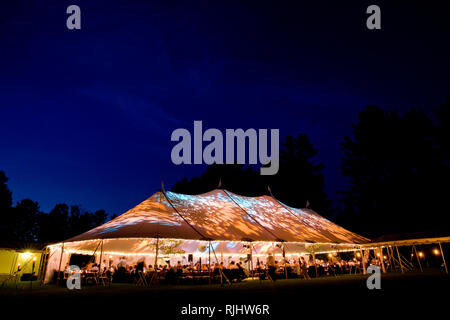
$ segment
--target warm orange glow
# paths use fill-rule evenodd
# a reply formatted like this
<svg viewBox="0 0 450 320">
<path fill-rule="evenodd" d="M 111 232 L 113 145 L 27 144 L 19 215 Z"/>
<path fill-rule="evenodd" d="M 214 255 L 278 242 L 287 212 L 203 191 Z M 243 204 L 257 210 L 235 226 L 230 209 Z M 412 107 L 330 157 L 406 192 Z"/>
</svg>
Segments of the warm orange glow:
<svg viewBox="0 0 450 320">
<path fill-rule="evenodd" d="M 36 257 L 33 257 L 33 261 L 36 261 Z"/>
<path fill-rule="evenodd" d="M 358 251 L 357 256 L 357 257 L 361 257 L 361 255 Z"/>
<path fill-rule="evenodd" d="M 423 252 L 420 252 L 418 253 L 419 257 L 423 257 L 424 256 Z"/>
<path fill-rule="evenodd" d="M 377 256 L 380 257 L 380 253 L 377 253 Z"/>
<path fill-rule="evenodd" d="M 200 234 L 205 238 L 238 241 L 242 239 L 249 239 L 261 241 L 274 241 L 274 236 L 287 242 L 344 243 L 366 243 L 367 239 L 346 230 L 323 218 L 310 209 L 299 209 L 287 206 L 268 196 L 246 197 L 235 194 L 222 189 L 218 189 L 199 195 L 188 195 L 171 192 L 164 193 L 159 192 L 118 217 L 88 232 L 73 238 L 71 242 L 104 238 L 127 238 L 136 236 L 136 227 L 144 234 L 160 234 L 162 238 L 171 238 L 175 237 L 183 239 L 198 239 Z M 163 235 L 158 225 L 163 225 L 165 230 Z"/>
<path fill-rule="evenodd" d="M 387 259 L 387 256 L 382 257 L 385 259 Z"/>
<path fill-rule="evenodd" d="M 439 255 L 439 253 L 440 253 L 438 249 L 434 249 L 433 252 L 435 255 Z"/>
<path fill-rule="evenodd" d="M 330 252 L 328 255 L 331 259 L 332 255 Z"/>
<path fill-rule="evenodd" d="M 27 260 L 28 259 L 30 258 L 31 254 L 30 252 L 23 252 L 25 253 L 21 253 L 22 257 Z"/>
</svg>

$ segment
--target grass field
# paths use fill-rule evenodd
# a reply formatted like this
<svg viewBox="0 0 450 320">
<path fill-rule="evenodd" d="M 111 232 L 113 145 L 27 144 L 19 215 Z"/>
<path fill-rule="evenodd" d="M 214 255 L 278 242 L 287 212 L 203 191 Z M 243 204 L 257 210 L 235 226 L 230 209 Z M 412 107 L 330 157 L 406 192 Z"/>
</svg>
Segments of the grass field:
<svg viewBox="0 0 450 320">
<path fill-rule="evenodd" d="M 144 312 L 149 316 L 152 312 L 163 315 L 167 319 L 191 319 L 208 318 L 208 316 L 186 316 L 181 314 L 182 307 L 189 305 L 194 306 L 214 306 L 218 309 L 224 308 L 226 304 L 267 304 L 270 308 L 270 315 L 249 315 L 233 316 L 217 313 L 211 318 L 218 319 L 282 319 L 294 317 L 298 319 L 312 316 L 338 318 L 370 317 L 379 318 L 396 316 L 414 318 L 423 310 L 433 312 L 437 310 L 447 310 L 449 291 L 450 277 L 438 271 L 430 271 L 423 273 L 392 273 L 381 276 L 381 290 L 369 290 L 366 285 L 367 275 L 348 275 L 307 280 L 279 280 L 274 283 L 267 281 L 249 281 L 222 287 L 218 285 L 197 285 L 140 287 L 122 284 L 114 284 L 110 287 L 85 286 L 80 290 L 70 290 L 53 286 L 40 287 L 36 282 L 32 290 L 29 283 L 19 283 L 16 290 L 14 283 L 0 289 L 0 301 L 6 307 L 22 307 L 20 312 L 31 313 L 38 308 L 44 308 L 50 317 L 69 314 L 83 319 L 88 315 L 101 315 L 115 318 L 118 312 L 126 311 L 132 314 Z"/>
</svg>

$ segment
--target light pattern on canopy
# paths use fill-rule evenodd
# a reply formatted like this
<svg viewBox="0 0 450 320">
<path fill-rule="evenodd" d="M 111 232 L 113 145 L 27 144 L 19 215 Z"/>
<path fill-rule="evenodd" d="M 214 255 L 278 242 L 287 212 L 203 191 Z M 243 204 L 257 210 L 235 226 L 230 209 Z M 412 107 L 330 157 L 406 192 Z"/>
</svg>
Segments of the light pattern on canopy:
<svg viewBox="0 0 450 320">
<path fill-rule="evenodd" d="M 310 209 L 300 209 L 289 207 L 269 196 L 251 197 L 240 196 L 225 190 L 214 190 L 208 193 L 197 195 L 187 195 L 170 192 L 157 192 L 149 198 L 118 217 L 100 226 L 66 241 L 66 242 L 87 240 L 129 238 L 159 238 L 193 240 L 199 240 L 203 239 L 229 241 L 274 241 L 320 243 L 341 243 L 354 244 L 367 243 L 368 239 L 347 230 L 322 217 Z"/>
</svg>

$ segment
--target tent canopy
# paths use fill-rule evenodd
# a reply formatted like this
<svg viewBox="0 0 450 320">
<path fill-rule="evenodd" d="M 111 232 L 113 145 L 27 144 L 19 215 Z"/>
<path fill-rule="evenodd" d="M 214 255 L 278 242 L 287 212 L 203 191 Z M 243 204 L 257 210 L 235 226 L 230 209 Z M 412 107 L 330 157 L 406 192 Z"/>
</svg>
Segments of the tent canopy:
<svg viewBox="0 0 450 320">
<path fill-rule="evenodd" d="M 274 241 L 320 243 L 336 243 L 357 244 L 368 243 L 368 239 L 347 230 L 322 217 L 310 209 L 299 209 L 290 207 L 269 196 L 249 197 L 240 196 L 225 190 L 218 189 L 199 195 L 187 195 L 170 192 L 157 192 L 149 198 L 116 218 L 100 226 L 66 241 L 67 242 L 102 239 L 137 238 L 158 238 L 196 240 L 253 241 Z"/>
</svg>

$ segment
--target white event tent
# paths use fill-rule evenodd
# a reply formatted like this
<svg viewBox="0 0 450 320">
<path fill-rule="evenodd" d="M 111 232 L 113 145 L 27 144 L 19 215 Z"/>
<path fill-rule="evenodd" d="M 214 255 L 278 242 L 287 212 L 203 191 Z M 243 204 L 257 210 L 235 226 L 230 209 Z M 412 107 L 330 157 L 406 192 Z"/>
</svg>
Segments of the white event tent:
<svg viewBox="0 0 450 320">
<path fill-rule="evenodd" d="M 108 261 L 116 263 L 124 257 L 131 263 L 144 258 L 147 264 L 175 263 L 180 260 L 183 264 L 200 259 L 227 263 L 231 260 L 248 259 L 266 259 L 268 255 L 292 257 L 311 254 L 360 250 L 361 245 L 369 243 L 368 239 L 347 230 L 322 217 L 310 209 L 300 209 L 287 206 L 271 196 L 247 197 L 241 196 L 222 189 L 218 189 L 199 195 L 188 195 L 162 191 L 156 193 L 146 200 L 111 221 L 63 242 L 49 245 L 46 275 L 46 281 L 50 280 L 55 270 L 62 270 L 73 254 L 95 255 L 97 262 Z"/>
</svg>

